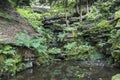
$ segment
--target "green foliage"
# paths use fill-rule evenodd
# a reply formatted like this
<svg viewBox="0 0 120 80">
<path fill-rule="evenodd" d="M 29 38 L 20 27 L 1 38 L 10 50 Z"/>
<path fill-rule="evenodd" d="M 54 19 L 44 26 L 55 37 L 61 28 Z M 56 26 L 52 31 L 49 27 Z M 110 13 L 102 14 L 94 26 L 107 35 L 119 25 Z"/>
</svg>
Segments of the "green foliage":
<svg viewBox="0 0 120 80">
<path fill-rule="evenodd" d="M 92 4 L 92 7 L 90 9 L 90 13 L 88 13 L 88 20 L 93 21 L 106 18 L 112 15 L 113 13 L 112 14 L 112 9 L 111 9 L 113 5 L 114 1 L 113 2 L 111 1 L 103 1 L 99 0 L 95 2 L 93 6 Z"/>
<path fill-rule="evenodd" d="M 119 28 L 120 28 L 120 18 L 117 22 L 116 26 L 114 27 Z"/>
<path fill-rule="evenodd" d="M 30 5 L 33 6 L 40 6 L 41 5 L 39 1 L 40 0 L 31 0 L 31 1 Z"/>
<path fill-rule="evenodd" d="M 73 43 L 69 43 L 63 47 L 66 48 L 64 49 L 70 50 L 75 47 L 77 46 L 77 42 L 71 42 Z"/>
<path fill-rule="evenodd" d="M 109 39 L 109 42 L 113 43 L 112 44 L 111 51 L 112 57 L 113 57 L 115 62 L 119 62 L 120 60 L 120 30 L 113 30 L 111 33 L 111 39 Z"/>
<path fill-rule="evenodd" d="M 12 20 L 12 16 L 11 16 L 8 14 L 4 12 L 0 12 L 0 17 L 1 17 L 7 20 Z"/>
<path fill-rule="evenodd" d="M 117 19 L 120 19 L 120 11 L 116 11 L 118 12 L 115 12 L 115 17 L 113 18 Z"/>
<path fill-rule="evenodd" d="M 91 27 L 93 28 L 87 30 L 87 33 L 89 33 L 93 35 L 97 35 L 102 33 L 105 32 L 109 32 L 113 30 L 114 29 L 113 25 L 110 25 L 109 21 L 105 20 L 100 21 L 99 23 L 97 23 L 95 27 Z"/>
<path fill-rule="evenodd" d="M 16 1 L 18 0 L 8 0 L 12 7 L 15 7 L 16 5 Z"/>
<path fill-rule="evenodd" d="M 11 73 L 15 74 L 17 68 L 15 64 L 15 60 L 11 59 L 7 59 L 5 62 L 5 68 L 4 66 L 5 71 L 9 71 L 9 73 Z"/>
<path fill-rule="evenodd" d="M 83 73 L 78 73 L 80 74 L 76 74 L 75 73 L 76 77 L 81 78 L 85 77 L 85 74 Z"/>
<path fill-rule="evenodd" d="M 29 23 L 33 28 L 34 29 L 38 32 L 39 28 L 42 24 L 42 21 L 41 23 L 40 19 L 42 15 L 34 12 L 33 11 L 31 8 L 21 9 L 22 8 L 17 8 L 17 10 L 21 15 L 27 19 Z"/>
<path fill-rule="evenodd" d="M 25 46 L 29 48 L 31 47 L 38 51 L 40 53 L 46 53 L 47 47 L 46 45 L 45 47 L 46 38 L 41 38 L 43 37 L 39 38 L 33 38 L 29 36 L 29 35 L 25 33 L 20 33 L 22 34 L 17 34 L 16 37 L 17 40 L 16 45 L 21 46 Z"/>
<path fill-rule="evenodd" d="M 51 62 L 54 60 L 52 57 L 47 54 L 39 54 L 38 56 L 38 60 L 40 64 L 43 64 Z"/>
<path fill-rule="evenodd" d="M 12 7 L 23 6 L 29 6 L 30 2 L 30 0 L 8 0 Z"/>
<path fill-rule="evenodd" d="M 105 20 L 102 20 L 101 22 L 97 24 L 97 27 L 109 27 L 110 26 L 109 21 Z"/>
<path fill-rule="evenodd" d="M 31 43 L 31 39 L 33 39 L 28 35 L 24 33 L 20 33 L 22 34 L 16 34 L 17 43 L 15 44 L 17 45 L 30 47 Z"/>
<path fill-rule="evenodd" d="M 0 54 L 5 55 L 15 55 L 15 53 L 16 53 L 14 49 L 9 45 L 4 46 L 0 45 Z"/>
<path fill-rule="evenodd" d="M 41 64 L 47 63 L 55 60 L 55 56 L 58 54 L 61 54 L 62 51 L 65 51 L 67 57 L 66 60 L 76 59 L 89 60 L 94 60 L 102 58 L 103 56 L 102 54 L 98 53 L 96 48 L 98 47 L 103 48 L 105 44 L 105 43 L 102 42 L 102 39 L 100 39 L 101 42 L 97 41 L 97 46 L 91 46 L 83 37 L 84 32 L 87 31 L 88 36 L 90 33 L 90 37 L 95 37 L 96 39 L 97 35 L 100 35 L 100 37 L 102 33 L 105 34 L 102 32 L 107 32 L 109 33 L 112 29 L 113 31 L 109 34 L 111 34 L 111 38 L 109 40 L 112 44 L 111 48 L 110 48 L 112 56 L 113 59 L 114 57 L 115 62 L 119 62 L 120 60 L 120 31 L 118 30 L 113 30 L 113 28 L 107 20 L 106 17 L 111 16 L 111 8 L 113 4 L 112 2 L 116 1 L 117 0 L 112 1 L 108 1 L 102 2 L 105 0 L 99 0 L 94 4 L 90 7 L 90 11 L 87 15 L 87 19 L 91 21 L 94 21 L 95 27 L 89 28 L 89 26 L 88 24 L 86 28 L 86 23 L 76 25 L 74 26 L 79 26 L 79 29 L 81 30 L 75 30 L 74 27 L 69 26 L 64 28 L 63 31 L 56 36 L 54 36 L 54 32 L 51 31 L 55 29 L 56 29 L 62 24 L 58 24 L 56 23 L 52 26 L 52 30 L 48 29 L 44 29 L 42 26 L 43 24 L 41 18 L 44 17 L 59 16 L 63 15 L 68 14 L 71 12 L 74 13 L 74 10 L 76 6 L 75 0 L 68 0 L 68 4 L 66 9 L 65 6 L 66 5 L 62 5 L 66 2 L 63 0 L 57 0 L 57 3 L 53 6 L 51 7 L 51 11 L 53 12 L 42 13 L 40 14 L 35 12 L 29 7 L 30 8 L 27 7 L 17 8 L 17 10 L 21 15 L 27 19 L 29 23 L 32 27 L 34 29 L 42 35 L 41 37 L 32 37 L 26 33 L 21 33 L 16 35 L 16 39 L 17 41 L 15 44 L 18 46 L 24 46 L 36 51 L 37 51 L 35 55 L 38 57 L 37 59 L 40 63 Z M 8 72 L 14 74 L 18 71 L 24 68 L 24 64 L 21 62 L 22 60 L 21 56 L 16 54 L 16 52 L 14 48 L 9 45 L 3 46 L 4 45 L 0 46 L 0 74 L 6 72 Z M 61 45 L 65 45 L 60 48 L 53 47 L 52 49 L 50 46 L 50 42 L 54 42 L 53 41 L 57 42 L 63 42 L 64 44 Z M 8 14 L 3 12 L 2 12 L 0 12 L 0 17 L 10 20 L 13 18 Z M 68 33 L 73 34 L 74 38 L 72 38 L 72 41 L 69 41 L 69 40 L 65 43 L 64 40 L 66 40 Z M 40 0 L 32 0 L 31 6 L 40 6 L 37 2 Z M 120 11 L 117 10 L 117 11 L 114 18 L 116 19 L 120 18 Z M 9 1 L 12 5 L 13 6 L 17 6 L 16 3 L 17 0 L 10 0 Z M 83 73 L 79 73 L 75 75 L 79 78 L 81 78 L 85 76 L 85 74 Z M 17 4 L 23 4 L 23 0 L 18 0 L 20 2 Z M 72 19 L 70 18 L 68 17 L 68 19 Z M 89 37 L 87 38 L 88 40 L 89 38 Z M 77 35 L 79 36 L 74 36 Z"/>
<path fill-rule="evenodd" d="M 2 55 L 0 55 L 0 66 L 1 64 L 0 69 L 4 64 L 5 57 Z"/>
<path fill-rule="evenodd" d="M 106 43 L 100 42 L 98 42 L 96 46 L 102 48 L 105 44 Z"/>
<path fill-rule="evenodd" d="M 60 54 L 61 53 L 61 49 L 59 48 L 50 48 L 48 51 L 49 54 Z"/>
<path fill-rule="evenodd" d="M 103 58 L 103 54 L 102 54 L 95 52 L 94 53 L 90 55 L 90 59 L 92 60 L 96 60 L 101 59 Z"/>
<path fill-rule="evenodd" d="M 19 66 L 22 65 L 24 64 L 20 63 L 22 60 L 21 56 L 16 54 L 16 52 L 14 48 L 12 46 L 8 45 L 0 45 L 0 74 L 3 73 L 7 72 L 14 75 L 16 72 L 21 70 L 22 68 L 23 70 L 23 66 Z"/>
<path fill-rule="evenodd" d="M 59 33 L 58 36 L 58 40 L 56 41 L 61 41 L 61 42 L 65 39 L 66 35 L 65 31 L 64 33 Z"/>
<path fill-rule="evenodd" d="M 94 21 L 102 17 L 102 15 L 98 9 L 97 10 L 96 6 L 92 6 L 90 9 L 90 12 L 86 15 L 88 15 L 87 19 L 91 21 Z"/>
<path fill-rule="evenodd" d="M 74 27 L 67 27 L 66 26 L 65 31 L 74 31 L 75 30 Z"/>
<path fill-rule="evenodd" d="M 6 59 L 4 63 L 5 63 L 4 67 L 3 67 L 5 71 L 14 75 L 15 74 L 17 73 L 15 72 L 22 70 L 24 68 L 24 64 L 20 61 L 22 61 L 21 56 L 17 55 L 12 58 L 10 58 Z"/>
<path fill-rule="evenodd" d="M 87 45 L 78 45 L 77 42 L 71 42 L 73 43 L 69 43 L 63 47 L 66 49 L 66 53 L 68 57 L 67 59 L 69 60 L 70 59 L 78 59 L 87 60 L 93 58 L 90 56 L 93 56 L 91 55 L 95 53 L 95 51 L 94 47 Z"/>
<path fill-rule="evenodd" d="M 38 52 L 40 54 L 35 54 L 38 55 L 38 61 L 41 63 L 39 64 L 44 63 L 51 61 L 52 60 L 51 56 L 50 56 L 47 54 L 45 53 L 53 54 L 61 53 L 59 52 L 62 50 L 55 48 L 50 48 L 49 50 L 48 46 L 49 48 L 49 42 L 52 41 L 53 41 L 53 36 L 54 36 L 52 31 L 48 29 L 44 29 L 42 26 L 42 22 L 41 22 L 40 18 L 44 16 L 47 17 L 45 16 L 50 16 L 50 13 L 44 13 L 40 14 L 33 12 L 33 10 L 29 8 L 21 9 L 22 8 L 17 8 L 17 11 L 23 16 L 27 19 L 30 24 L 35 30 L 41 34 L 43 35 L 40 37 L 31 37 L 27 34 L 23 33 L 19 34 L 16 35 L 17 42 L 16 44 L 20 46 L 25 46 L 29 48 L 32 48 Z M 45 54 L 42 54 L 40 53 L 44 53 Z"/>
<path fill-rule="evenodd" d="M 47 16 L 51 16 L 50 13 L 42 13 L 40 14 L 35 12 L 30 8 L 25 7 L 23 8 L 17 8 L 17 10 L 21 15 L 27 19 L 29 23 L 35 31 L 41 34 L 49 36 L 48 35 L 50 34 L 47 34 L 48 32 L 51 32 L 47 30 L 42 27 L 43 24 L 41 18 L 45 16 L 46 17 Z M 24 8 L 25 8 L 25 9 L 24 10 Z M 47 32 L 47 33 L 46 33 L 46 32 Z"/>
<path fill-rule="evenodd" d="M 108 11 L 110 11 L 112 4 L 112 2 L 110 1 L 102 2 L 104 1 L 98 0 L 99 1 L 95 3 L 97 7 L 100 11 L 100 12 L 105 13 L 111 13 Z"/>
<path fill-rule="evenodd" d="M 29 13 L 33 13 L 32 9 L 28 8 L 27 10 L 21 8 L 17 8 L 17 10 L 23 17 L 27 18 L 31 18 L 30 14 L 31 15 L 33 15 Z M 32 18 L 34 18 L 33 16 Z M 36 15 L 36 17 L 37 17 L 37 16 Z"/>
<path fill-rule="evenodd" d="M 112 80 L 119 80 L 120 78 L 120 74 L 115 74 L 117 75 L 112 76 Z"/>
</svg>

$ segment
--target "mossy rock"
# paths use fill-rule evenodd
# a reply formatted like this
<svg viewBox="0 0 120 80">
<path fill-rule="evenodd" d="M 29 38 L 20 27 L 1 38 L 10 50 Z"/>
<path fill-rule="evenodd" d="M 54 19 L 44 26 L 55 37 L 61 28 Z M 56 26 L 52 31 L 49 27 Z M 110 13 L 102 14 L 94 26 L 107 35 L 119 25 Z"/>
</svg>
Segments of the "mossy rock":
<svg viewBox="0 0 120 80">
<path fill-rule="evenodd" d="M 120 80 L 120 74 L 115 74 L 117 75 L 112 76 L 112 80 Z"/>
<path fill-rule="evenodd" d="M 120 18 L 120 11 L 116 11 L 118 12 L 115 12 L 115 17 L 113 18 L 117 19 Z"/>
</svg>

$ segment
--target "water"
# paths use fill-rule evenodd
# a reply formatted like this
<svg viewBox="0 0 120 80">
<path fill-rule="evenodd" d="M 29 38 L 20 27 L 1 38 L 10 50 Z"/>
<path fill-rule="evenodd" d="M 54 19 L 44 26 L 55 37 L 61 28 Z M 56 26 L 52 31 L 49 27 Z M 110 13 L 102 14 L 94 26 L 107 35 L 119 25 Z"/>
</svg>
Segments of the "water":
<svg viewBox="0 0 120 80">
<path fill-rule="evenodd" d="M 8 80 L 111 80 L 111 76 L 116 75 L 114 74 L 120 73 L 120 70 L 115 68 L 106 67 L 93 65 L 89 65 L 83 62 L 77 61 L 68 61 L 64 62 L 57 62 L 49 65 L 45 65 L 35 69 L 29 69 L 25 71 L 18 74 L 12 78 Z"/>
</svg>

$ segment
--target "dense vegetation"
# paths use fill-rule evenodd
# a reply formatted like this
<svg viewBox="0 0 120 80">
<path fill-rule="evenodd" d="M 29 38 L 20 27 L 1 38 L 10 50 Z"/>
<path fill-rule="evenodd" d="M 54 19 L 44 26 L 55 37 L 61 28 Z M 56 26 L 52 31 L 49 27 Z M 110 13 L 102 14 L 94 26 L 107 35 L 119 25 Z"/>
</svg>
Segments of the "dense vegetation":
<svg viewBox="0 0 120 80">
<path fill-rule="evenodd" d="M 28 20 L 28 22 L 35 31 L 37 33 L 41 35 L 39 36 L 31 36 L 25 31 L 23 31 L 23 33 L 16 34 L 15 39 L 16 37 L 16 42 L 13 44 L 0 44 L 0 75 L 4 74 L 9 73 L 14 75 L 17 72 L 27 67 L 24 61 L 24 57 L 25 57 L 33 59 L 35 60 L 33 61 L 35 65 L 53 62 L 55 61 L 66 60 L 94 60 L 103 59 L 107 61 L 109 63 L 120 63 L 120 9 L 120 1 L 118 0 L 65 0 L 5 0 L 0 2 L 1 5 L 8 4 L 12 6 L 12 8 L 16 9 L 17 12 L 26 19 Z M 12 19 L 10 15 L 6 13 L 0 12 L 0 17 L 5 19 L 12 20 Z M 47 11 L 43 12 L 40 11 L 41 5 L 46 7 L 47 5 Z M 25 50 L 25 52 L 20 50 L 21 48 Z M 27 49 L 27 51 L 28 55 L 25 54 Z"/>
</svg>

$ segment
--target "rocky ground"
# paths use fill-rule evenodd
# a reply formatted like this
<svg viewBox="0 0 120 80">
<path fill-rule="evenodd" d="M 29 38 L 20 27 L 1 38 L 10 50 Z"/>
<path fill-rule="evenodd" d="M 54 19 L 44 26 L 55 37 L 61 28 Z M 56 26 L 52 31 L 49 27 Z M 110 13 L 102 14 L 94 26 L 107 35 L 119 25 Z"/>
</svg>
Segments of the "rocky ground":
<svg viewBox="0 0 120 80">
<path fill-rule="evenodd" d="M 0 15 L 0 42 L 3 43 L 11 43 L 15 42 L 15 36 L 16 34 L 21 32 L 25 31 L 29 32 L 27 33 L 31 35 L 36 33 L 34 31 L 28 23 L 27 20 L 26 20 L 22 17 L 21 16 L 21 15 L 16 12 L 13 8 L 4 8 L 0 7 L 0 11 L 4 13 L 7 13 L 11 18 L 12 19 L 7 19 L 3 18 L 5 15 L 1 17 Z"/>
</svg>

